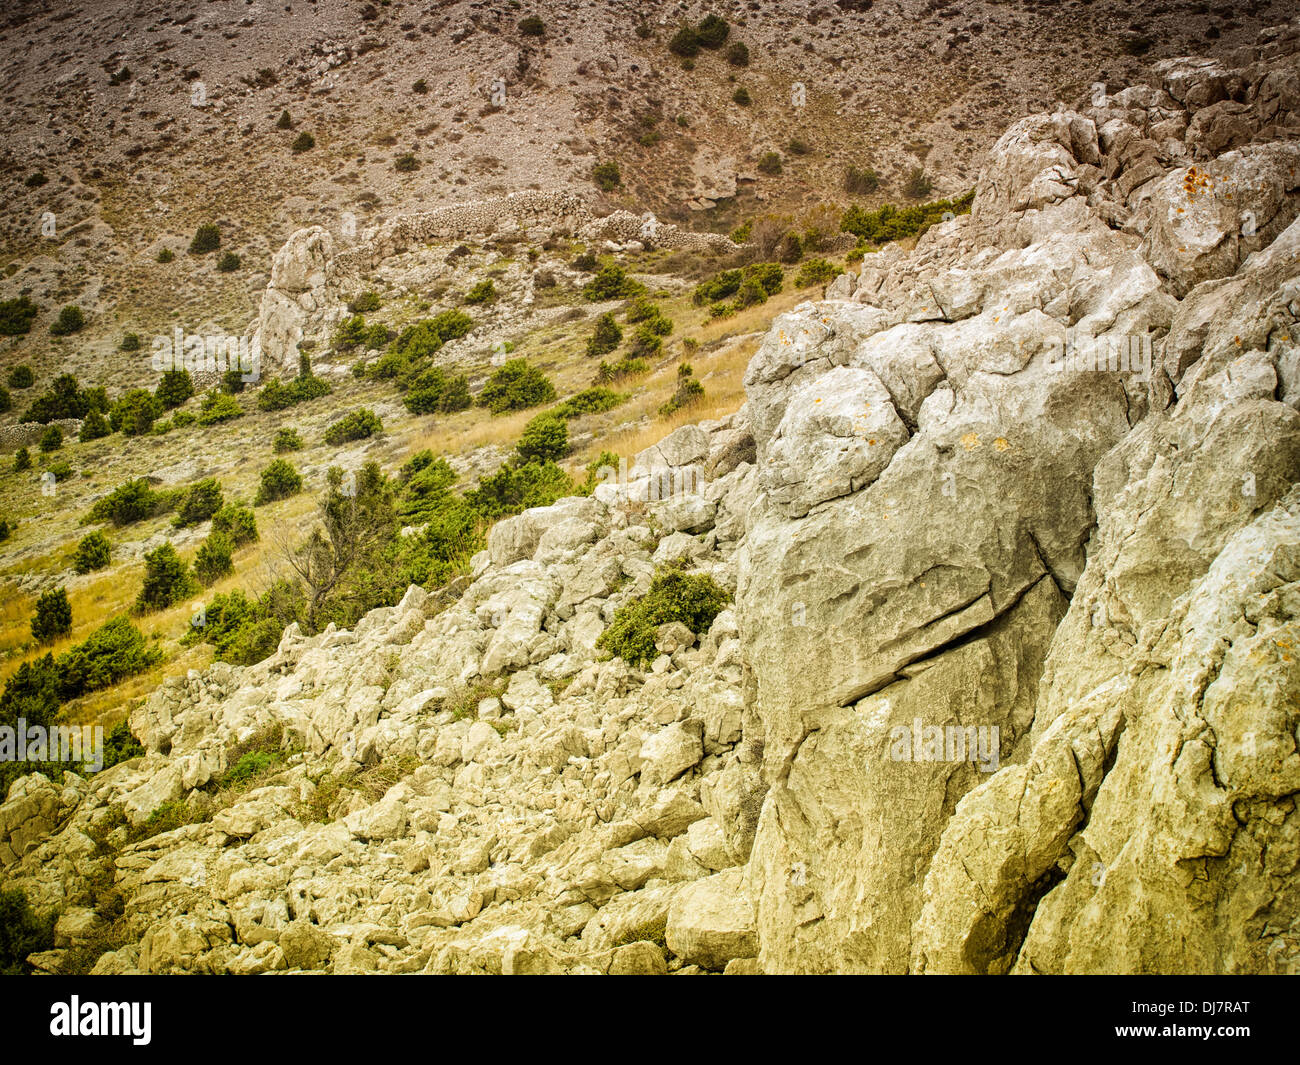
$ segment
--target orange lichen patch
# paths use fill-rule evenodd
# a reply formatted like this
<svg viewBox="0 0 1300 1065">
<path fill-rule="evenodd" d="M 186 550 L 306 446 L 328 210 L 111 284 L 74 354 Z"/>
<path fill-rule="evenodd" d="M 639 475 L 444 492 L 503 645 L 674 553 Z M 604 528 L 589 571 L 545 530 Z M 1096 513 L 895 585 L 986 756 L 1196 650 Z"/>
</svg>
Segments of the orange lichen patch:
<svg viewBox="0 0 1300 1065">
<path fill-rule="evenodd" d="M 969 451 L 980 447 L 980 439 L 978 434 L 973 432 L 968 432 L 962 436 L 961 441 L 964 448 Z"/>
<path fill-rule="evenodd" d="M 1011 446 L 1005 437 L 997 437 L 994 442 L 997 450 L 1002 451 L 1009 450 Z"/>
</svg>

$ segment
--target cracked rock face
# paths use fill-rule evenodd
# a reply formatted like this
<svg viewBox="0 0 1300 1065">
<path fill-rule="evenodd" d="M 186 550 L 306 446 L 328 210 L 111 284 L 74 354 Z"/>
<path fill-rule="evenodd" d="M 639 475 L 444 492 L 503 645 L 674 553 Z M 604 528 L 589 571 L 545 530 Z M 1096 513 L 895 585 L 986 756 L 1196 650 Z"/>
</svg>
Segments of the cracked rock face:
<svg viewBox="0 0 1300 1065">
<path fill-rule="evenodd" d="M 97 929 L 86 899 L 106 877 L 125 895 L 125 944 L 100 958 L 97 972 L 780 973 L 1289 972 L 1300 958 L 1300 223 L 1292 130 L 1300 127 L 1299 26 L 1238 69 L 1187 59 L 1161 64 L 1159 81 L 1013 124 L 991 153 L 970 214 L 932 227 L 909 253 L 891 246 L 775 322 L 746 370 L 747 405 L 724 420 L 683 427 L 636 457 L 629 482 L 499 522 L 468 576 L 435 597 L 417 588 L 348 631 L 286 632 L 275 655 L 248 669 L 219 664 L 157 690 L 131 718 L 147 754 L 90 778 L 23 777 L 0 806 L 0 864 L 6 881 L 66 913 L 45 970 Z M 710 575 L 735 598 L 705 632 L 661 625 L 644 670 L 595 649 L 618 609 L 643 597 L 666 561 Z M 242 743 L 272 731 L 300 751 L 272 779 L 199 817 Z M 302 313 L 329 282 L 308 239 L 272 279 Z M 155 809 L 183 801 L 195 822 L 132 842 Z M 348 771 L 383 784 L 328 794 L 324 776 Z M 687 487 L 646 505 L 650 483 Z"/>
</svg>

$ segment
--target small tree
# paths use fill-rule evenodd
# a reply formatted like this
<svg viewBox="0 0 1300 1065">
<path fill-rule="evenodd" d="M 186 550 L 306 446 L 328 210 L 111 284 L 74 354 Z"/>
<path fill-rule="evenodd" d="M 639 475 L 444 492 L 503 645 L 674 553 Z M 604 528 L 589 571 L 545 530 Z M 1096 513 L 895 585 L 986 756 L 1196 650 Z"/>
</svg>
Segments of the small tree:
<svg viewBox="0 0 1300 1065">
<path fill-rule="evenodd" d="M 172 409 L 181 405 L 194 394 L 192 379 L 188 371 L 183 368 L 165 371 L 155 391 L 155 397 L 164 409 Z"/>
<path fill-rule="evenodd" d="M 861 168 L 854 166 L 849 166 L 846 171 L 844 185 L 846 192 L 855 195 L 868 195 L 876 191 L 880 184 L 878 175 L 875 170 L 869 167 Z"/>
<path fill-rule="evenodd" d="M 13 468 L 15 472 L 21 472 L 31 468 L 32 462 L 28 449 L 25 447 L 19 448 L 16 453 Z"/>
<path fill-rule="evenodd" d="M 41 451 L 47 453 L 60 449 L 63 445 L 63 432 L 58 426 L 50 425 L 42 433 L 37 444 Z"/>
<path fill-rule="evenodd" d="M 264 469 L 261 475 L 259 488 L 254 501 L 254 505 L 261 505 L 289 497 L 301 490 L 302 484 L 302 477 L 290 462 L 284 459 L 275 459 Z"/>
<path fill-rule="evenodd" d="M 544 24 L 541 18 L 535 15 L 530 15 L 521 20 L 518 25 L 519 32 L 524 36 L 541 37 L 545 35 L 545 29 Z"/>
<path fill-rule="evenodd" d="M 7 379 L 8 386 L 15 389 L 23 389 L 31 387 L 35 380 L 34 374 L 30 366 L 26 364 L 21 364 L 14 367 L 10 372 Z"/>
<path fill-rule="evenodd" d="M 523 358 L 510 360 L 494 372 L 484 386 L 478 398 L 479 405 L 488 407 L 494 415 L 521 409 L 552 401 L 557 396 L 553 384 L 540 369 L 532 366 Z"/>
<path fill-rule="evenodd" d="M 315 147 L 315 140 L 313 135 L 309 132 L 303 130 L 291 144 L 292 151 L 296 153 L 301 153 L 309 150 Z"/>
<path fill-rule="evenodd" d="M 221 242 L 220 231 L 217 225 L 210 223 L 205 223 L 198 227 L 189 247 L 189 253 L 193 255 L 201 255 L 217 250 Z"/>
<path fill-rule="evenodd" d="M 109 413 L 109 421 L 113 431 L 120 431 L 128 436 L 145 435 L 151 431 L 154 423 L 162 414 L 162 404 L 155 395 L 143 389 L 132 389 L 119 398 Z"/>
<path fill-rule="evenodd" d="M 367 438 L 382 431 L 382 422 L 373 412 L 365 408 L 361 408 L 346 415 L 327 428 L 324 437 L 325 443 L 336 446 L 340 444 Z"/>
<path fill-rule="evenodd" d="M 288 426 L 279 428 L 273 441 L 273 450 L 277 453 L 281 453 L 300 450 L 305 445 L 296 429 Z"/>
<path fill-rule="evenodd" d="M 484 279 L 472 287 L 465 297 L 465 304 L 486 304 L 495 301 L 497 297 L 493 281 L 489 279 Z"/>
<path fill-rule="evenodd" d="M 180 528 L 198 524 L 212 517 L 223 505 L 222 489 L 218 480 L 214 478 L 207 478 L 193 484 L 184 495 L 173 522 L 174 527 Z"/>
<path fill-rule="evenodd" d="M 283 110 L 275 125 L 276 129 L 287 130 L 292 128 L 292 120 L 288 110 Z"/>
<path fill-rule="evenodd" d="M 59 588 L 43 593 L 38 599 L 35 613 L 31 622 L 32 637 L 40 644 L 50 644 L 71 632 L 72 616 L 71 607 L 64 587 Z"/>
<path fill-rule="evenodd" d="M 217 265 L 217 270 L 221 272 L 234 272 L 239 270 L 241 266 L 241 259 L 239 255 L 231 251 L 225 251 L 219 259 Z"/>
<path fill-rule="evenodd" d="M 62 308 L 54 323 L 52 323 L 49 330 L 52 335 L 61 336 L 70 335 L 80 331 L 85 325 L 85 316 L 81 308 L 70 303 Z"/>
<path fill-rule="evenodd" d="M 612 313 L 604 313 L 597 319 L 594 331 L 586 346 L 586 356 L 591 357 L 597 357 L 615 350 L 623 339 L 623 335 Z"/>
<path fill-rule="evenodd" d="M 596 164 L 593 168 L 592 178 L 595 183 L 602 191 L 610 192 L 622 185 L 620 168 L 617 163 L 609 161 Z"/>
<path fill-rule="evenodd" d="M 699 44 L 703 47 L 716 50 L 724 44 L 730 32 L 730 27 L 726 20 L 714 14 L 709 14 L 696 26 L 696 36 Z"/>
<path fill-rule="evenodd" d="M 187 564 L 182 561 L 171 544 L 166 543 L 145 555 L 146 571 L 142 587 L 136 602 L 136 612 L 145 613 L 160 610 L 171 606 L 197 591 L 198 586 Z"/>
<path fill-rule="evenodd" d="M 518 463 L 556 461 L 568 452 L 567 422 L 553 413 L 545 413 L 533 418 L 525 427 L 516 448 Z"/>
<path fill-rule="evenodd" d="M 250 542 L 258 541 L 259 537 L 255 517 L 251 509 L 240 503 L 227 503 L 212 518 L 211 531 L 224 534 L 235 547 Z"/>
<path fill-rule="evenodd" d="M 111 543 L 103 532 L 96 530 L 83 537 L 79 542 L 75 551 L 73 560 L 74 568 L 78 574 L 84 574 L 104 568 L 109 564 L 111 556 Z"/>
<path fill-rule="evenodd" d="M 233 572 L 232 545 L 228 537 L 218 532 L 213 532 L 206 539 L 197 552 L 194 561 L 194 573 L 199 582 L 206 588 L 221 578 Z"/>
</svg>

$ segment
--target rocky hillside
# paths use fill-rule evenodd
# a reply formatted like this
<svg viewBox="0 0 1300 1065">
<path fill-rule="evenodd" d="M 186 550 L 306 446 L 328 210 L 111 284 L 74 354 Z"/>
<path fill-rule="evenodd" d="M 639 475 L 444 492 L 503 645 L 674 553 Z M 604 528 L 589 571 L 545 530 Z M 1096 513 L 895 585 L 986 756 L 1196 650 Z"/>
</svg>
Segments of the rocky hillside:
<svg viewBox="0 0 1300 1065">
<path fill-rule="evenodd" d="M 930 228 L 911 252 L 890 246 L 775 320 L 749 364 L 738 414 L 683 427 L 638 455 L 626 477 L 497 523 L 467 577 L 309 638 L 291 626 L 270 658 L 247 668 L 222 664 L 167 682 L 130 717 L 146 753 L 92 777 L 23 777 L 0 809 L 0 857 L 6 881 L 61 918 L 37 968 L 119 972 L 878 973 L 1289 972 L 1300 957 L 1300 658 L 1300 23 L 1265 37 L 1242 65 L 1173 58 L 1146 82 L 1015 121 L 994 144 L 979 175 L 972 211 Z M 697 624 L 655 622 L 654 605 L 670 600 Z"/>
</svg>

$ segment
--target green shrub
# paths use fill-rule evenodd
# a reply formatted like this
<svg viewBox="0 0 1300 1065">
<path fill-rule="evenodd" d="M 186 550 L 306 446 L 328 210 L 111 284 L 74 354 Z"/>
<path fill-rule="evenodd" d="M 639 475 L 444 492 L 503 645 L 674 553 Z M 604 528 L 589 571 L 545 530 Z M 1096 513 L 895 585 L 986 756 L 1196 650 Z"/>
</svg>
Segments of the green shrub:
<svg viewBox="0 0 1300 1065">
<path fill-rule="evenodd" d="M 696 27 L 696 33 L 698 42 L 702 47 L 714 50 L 719 49 L 726 41 L 730 31 L 730 27 L 726 20 L 714 14 L 710 14 L 704 17 Z"/>
<path fill-rule="evenodd" d="M 693 405 L 702 399 L 705 391 L 702 385 L 693 376 L 693 369 L 689 364 L 683 363 L 678 366 L 677 387 L 674 395 L 659 408 L 659 414 L 663 417 L 668 417 L 682 409 Z"/>
<path fill-rule="evenodd" d="M 12 401 L 11 396 L 7 388 L 0 386 L 0 413 L 7 413 L 12 407 Z"/>
<path fill-rule="evenodd" d="M 337 349 L 352 350 L 363 343 L 366 335 L 367 326 L 363 314 L 354 314 L 353 316 L 343 320 L 336 329 L 331 339 L 331 346 Z"/>
<path fill-rule="evenodd" d="M 80 307 L 73 304 L 63 306 L 60 311 L 55 321 L 50 326 L 49 331 L 53 336 L 64 336 L 74 334 L 85 327 L 85 315 Z"/>
<path fill-rule="evenodd" d="M 519 466 L 504 465 L 494 474 L 481 480 L 478 488 L 465 494 L 466 501 L 487 520 L 494 520 L 540 506 L 548 506 L 574 490 L 572 480 L 561 468 L 552 463 L 530 463 Z"/>
<path fill-rule="evenodd" d="M 508 361 L 491 375 L 479 395 L 478 404 L 486 407 L 494 414 L 501 414 L 513 410 L 523 409 L 552 401 L 557 396 L 553 384 L 540 369 L 533 367 L 523 357 Z"/>
<path fill-rule="evenodd" d="M 283 755 L 277 751 L 251 751 L 243 754 L 222 779 L 222 786 L 228 788 L 236 787 L 264 774 L 283 763 Z"/>
<path fill-rule="evenodd" d="M 466 295 L 464 302 L 471 305 L 492 303 L 498 297 L 492 279 L 484 279 L 474 285 Z"/>
<path fill-rule="evenodd" d="M 844 182 L 845 191 L 853 195 L 868 195 L 875 192 L 879 186 L 879 176 L 873 168 L 861 168 L 851 165 L 846 170 Z"/>
<path fill-rule="evenodd" d="M 66 591 L 63 586 L 43 593 L 37 600 L 35 613 L 30 624 L 32 636 L 38 644 L 50 644 L 71 632 L 72 614 Z"/>
<path fill-rule="evenodd" d="M 622 341 L 623 335 L 612 313 L 605 313 L 598 317 L 592 336 L 588 339 L 586 347 L 586 356 L 595 357 L 614 351 Z"/>
<path fill-rule="evenodd" d="M 115 525 L 122 526 L 167 512 L 175 508 L 184 494 L 183 490 L 172 492 L 155 492 L 144 477 L 122 484 L 106 497 L 97 501 L 83 520 L 87 522 L 110 521 Z"/>
<path fill-rule="evenodd" d="M 379 309 L 381 305 L 381 299 L 375 291 L 371 290 L 361 293 L 348 303 L 348 309 L 353 314 L 361 314 L 370 313 Z"/>
<path fill-rule="evenodd" d="M 730 45 L 726 54 L 727 61 L 733 66 L 740 67 L 747 67 L 750 61 L 749 48 L 742 42 L 737 41 Z"/>
<path fill-rule="evenodd" d="M 302 477 L 290 462 L 284 459 L 275 459 L 261 472 L 259 488 L 254 501 L 254 505 L 260 505 L 290 497 L 302 489 Z"/>
<path fill-rule="evenodd" d="M 698 635 L 706 633 L 717 616 L 731 600 L 729 594 L 708 575 L 687 573 L 676 567 L 668 567 L 656 574 L 646 595 L 634 599 L 617 610 L 611 623 L 597 641 L 597 647 L 621 658 L 637 668 L 654 661 L 656 631 L 659 626 L 678 621 Z"/>
<path fill-rule="evenodd" d="M 56 377 L 47 391 L 34 400 L 23 420 L 45 423 L 60 419 L 82 419 L 91 409 L 107 410 L 109 406 L 103 388 L 81 389 L 75 377 L 70 374 L 62 374 Z"/>
<path fill-rule="evenodd" d="M 418 169 L 420 165 L 418 160 L 413 153 L 404 153 L 395 158 L 394 169 L 400 173 L 407 173 L 412 172 Z"/>
<path fill-rule="evenodd" d="M 315 147 L 315 140 L 313 135 L 309 132 L 303 130 L 294 140 L 291 144 L 291 150 L 296 153 L 301 153 L 309 150 Z"/>
<path fill-rule="evenodd" d="M 768 151 L 761 156 L 757 165 L 758 171 L 766 175 L 779 175 L 783 170 L 782 159 L 779 153 L 774 151 Z"/>
<path fill-rule="evenodd" d="M 382 431 L 382 422 L 370 409 L 362 408 L 346 415 L 328 427 L 324 435 L 325 444 L 335 445 L 366 438 Z"/>
<path fill-rule="evenodd" d="M 198 419 L 196 415 L 190 412 L 184 411 L 177 411 L 173 416 L 171 420 L 174 426 L 178 428 L 187 427 L 196 423 Z"/>
<path fill-rule="evenodd" d="M 596 270 L 598 263 L 595 255 L 590 252 L 584 252 L 575 257 L 573 264 L 574 268 L 581 271 L 590 273 Z"/>
<path fill-rule="evenodd" d="M 791 232 L 785 234 L 779 242 L 775 253 L 778 261 L 787 264 L 797 263 L 803 254 L 802 240 L 798 234 Z"/>
<path fill-rule="evenodd" d="M 622 184 L 620 168 L 616 162 L 606 161 L 595 164 L 592 171 L 592 179 L 599 189 L 606 192 L 612 192 Z"/>
<path fill-rule="evenodd" d="M 815 258 L 809 260 L 802 265 L 795 279 L 795 287 L 800 288 L 816 285 L 823 285 L 844 272 L 842 267 L 820 258 Z"/>
<path fill-rule="evenodd" d="M 279 453 L 301 450 L 304 445 L 302 440 L 296 429 L 287 426 L 278 429 L 273 442 L 273 451 Z"/>
<path fill-rule="evenodd" d="M 158 253 L 156 257 L 156 261 L 161 264 L 167 264 L 175 260 L 175 253 L 169 248 L 163 247 Z"/>
<path fill-rule="evenodd" d="M 119 345 L 119 350 L 123 352 L 130 352 L 139 351 L 143 345 L 139 334 L 133 333 L 126 333 Z"/>
<path fill-rule="evenodd" d="M 143 635 L 125 616 L 118 616 L 96 630 L 82 643 L 74 646 L 58 658 L 56 665 L 59 678 L 61 696 L 65 700 L 108 687 L 127 677 L 147 671 L 161 661 L 162 651 L 156 648 L 149 648 Z"/>
<path fill-rule="evenodd" d="M 287 385 L 282 384 L 278 378 L 270 378 L 259 392 L 257 404 L 259 410 L 266 411 L 282 410 L 310 400 L 331 394 L 332 390 L 328 383 L 312 374 L 309 369 L 305 375 L 301 373 Z"/>
<path fill-rule="evenodd" d="M 232 251 L 225 251 L 218 260 L 216 269 L 220 272 L 234 272 L 239 270 L 242 264 L 240 256 Z"/>
<path fill-rule="evenodd" d="M 199 426 L 207 426 L 234 419 L 243 416 L 244 412 L 237 399 L 232 395 L 215 390 L 206 393 L 197 418 Z"/>
<path fill-rule="evenodd" d="M 188 249 L 189 253 L 193 255 L 205 254 L 216 250 L 220 245 L 221 240 L 220 231 L 217 225 L 210 223 L 205 223 L 198 227 Z"/>
<path fill-rule="evenodd" d="M 555 408 L 551 413 L 565 419 L 572 419 L 586 414 L 601 413 L 615 408 L 628 399 L 628 394 L 615 392 L 605 387 L 593 387 L 574 395 Z"/>
<path fill-rule="evenodd" d="M 164 372 L 155 392 L 155 396 L 164 409 L 172 409 L 181 405 L 195 393 L 191 377 L 186 369 L 172 369 Z"/>
<path fill-rule="evenodd" d="M 463 374 L 448 378 L 439 367 L 430 367 L 414 378 L 403 401 L 411 412 L 417 414 L 448 413 L 467 409 L 474 404 L 469 389 L 468 378 Z"/>
<path fill-rule="evenodd" d="M 228 538 L 233 546 L 237 547 L 249 542 L 257 541 L 259 537 L 254 514 L 248 507 L 240 503 L 226 503 L 213 515 L 211 529 L 213 533 L 220 533 Z"/>
<path fill-rule="evenodd" d="M 56 482 L 61 482 L 70 478 L 73 473 L 70 463 L 65 461 L 54 463 L 47 467 L 46 472 L 52 474 Z"/>
<path fill-rule="evenodd" d="M 288 110 L 283 110 L 275 124 L 275 128 L 283 130 L 287 130 L 292 128 L 292 120 Z"/>
<path fill-rule="evenodd" d="M 154 423 L 163 414 L 163 406 L 157 396 L 144 389 L 132 389 L 120 397 L 109 412 L 109 422 L 114 432 L 119 431 L 128 436 L 146 435 L 152 430 Z"/>
<path fill-rule="evenodd" d="M 128 721 L 122 720 L 105 734 L 103 768 L 105 769 L 145 754 L 143 746 L 130 730 Z"/>
<path fill-rule="evenodd" d="M 84 574 L 104 568 L 110 563 L 111 553 L 111 543 L 103 532 L 97 530 L 88 534 L 79 541 L 73 557 L 73 567 L 78 574 Z"/>
<path fill-rule="evenodd" d="M 216 659 L 242 665 L 250 665 L 262 660 L 276 651 L 284 629 L 292 621 L 301 620 L 302 596 L 296 586 L 284 581 L 278 581 L 257 600 L 251 600 L 241 591 L 215 595 L 204 609 L 204 624 L 200 627 L 192 627 L 181 642 L 188 644 L 204 641 L 213 645 Z"/>
<path fill-rule="evenodd" d="M 38 441 L 39 450 L 46 453 L 60 449 L 63 445 L 63 432 L 58 426 L 50 425 L 41 434 Z"/>
<path fill-rule="evenodd" d="M 30 366 L 26 364 L 19 364 L 10 371 L 7 378 L 8 386 L 15 389 L 25 389 L 31 387 L 34 383 L 34 374 Z"/>
<path fill-rule="evenodd" d="M 597 370 L 596 381 L 600 384 L 614 383 L 620 381 L 643 375 L 650 371 L 650 365 L 646 360 L 638 358 L 625 358 L 615 363 L 601 362 Z"/>
<path fill-rule="evenodd" d="M 142 587 L 136 601 L 136 612 L 144 613 L 165 609 L 194 593 L 198 586 L 187 564 L 182 561 L 171 544 L 166 543 L 145 555 L 146 571 Z"/>
<path fill-rule="evenodd" d="M 39 308 L 26 295 L 0 302 L 0 335 L 9 336 L 25 335 L 29 333 L 32 325 L 39 312 Z"/>
<path fill-rule="evenodd" d="M 15 472 L 21 472 L 31 468 L 32 464 L 30 454 L 27 448 L 23 447 L 18 449 L 16 453 L 13 468 Z"/>
<path fill-rule="evenodd" d="M 918 236 L 940 220 L 945 213 L 959 214 L 968 213 L 974 196 L 974 189 L 961 197 L 905 207 L 900 209 L 888 203 L 874 211 L 865 211 L 857 205 L 850 207 L 842 217 L 840 230 L 856 235 L 863 246 L 879 246 L 892 241 Z"/>
<path fill-rule="evenodd" d="M 748 107 L 753 103 L 751 95 L 745 87 L 741 86 L 736 89 L 732 96 L 733 102 L 740 106 Z"/>
<path fill-rule="evenodd" d="M 58 915 L 53 912 L 41 915 L 32 910 L 25 894 L 19 889 L 0 889 L 0 976 L 28 975 L 32 970 L 25 960 L 29 955 L 41 953 L 54 949 L 53 929 Z"/>
<path fill-rule="evenodd" d="M 433 318 L 422 320 L 404 330 L 393 344 L 393 352 L 409 359 L 416 359 L 436 354 L 446 342 L 463 337 L 473 328 L 473 320 L 462 311 L 453 309 L 441 312 Z"/>
<path fill-rule="evenodd" d="M 534 15 L 523 18 L 518 24 L 519 31 L 523 36 L 542 37 L 545 33 L 545 29 L 544 24 L 540 17 Z"/>
<path fill-rule="evenodd" d="M 680 57 L 689 58 L 698 55 L 700 48 L 699 36 L 695 28 L 684 24 L 671 38 L 668 45 L 669 51 Z"/>
<path fill-rule="evenodd" d="M 225 394 L 232 395 L 241 393 L 245 390 L 246 384 L 243 372 L 238 369 L 229 369 L 222 376 L 220 384 L 220 391 Z"/>
<path fill-rule="evenodd" d="M 177 529 L 198 524 L 211 518 L 223 506 L 223 499 L 221 485 L 215 478 L 206 478 L 195 483 L 183 492 L 173 524 Z"/>
<path fill-rule="evenodd" d="M 693 303 L 697 306 L 714 303 L 738 293 L 747 282 L 752 282 L 757 286 L 756 295 L 762 296 L 754 302 L 764 302 L 766 298 L 779 293 L 783 286 L 784 272 L 779 263 L 753 263 L 741 269 L 723 271 L 697 286 L 693 293 Z"/>
<path fill-rule="evenodd" d="M 601 268 L 595 277 L 583 287 L 583 295 L 590 302 L 618 299 L 632 299 L 644 292 L 644 286 L 629 277 L 621 266 L 612 262 L 606 262 Z"/>
<path fill-rule="evenodd" d="M 530 462 L 543 463 L 561 458 L 568 452 L 567 421 L 551 411 L 532 418 L 525 427 L 516 446 L 517 459 L 520 465 Z"/>
<path fill-rule="evenodd" d="M 86 442 L 110 435 L 111 429 L 107 421 L 99 411 L 93 410 L 88 413 L 83 421 L 79 434 L 79 441 Z"/>
<path fill-rule="evenodd" d="M 904 185 L 904 194 L 912 199 L 924 199 L 932 190 L 932 183 L 921 168 L 914 168 L 910 173 Z"/>
<path fill-rule="evenodd" d="M 811 153 L 812 149 L 807 143 L 800 139 L 792 139 L 787 146 L 787 150 L 793 155 L 801 156 L 805 156 Z"/>
<path fill-rule="evenodd" d="M 206 587 L 223 577 L 233 572 L 232 550 L 233 546 L 228 537 L 218 532 L 213 532 L 205 540 L 196 553 L 193 565 L 195 575 L 200 584 Z"/>
</svg>

